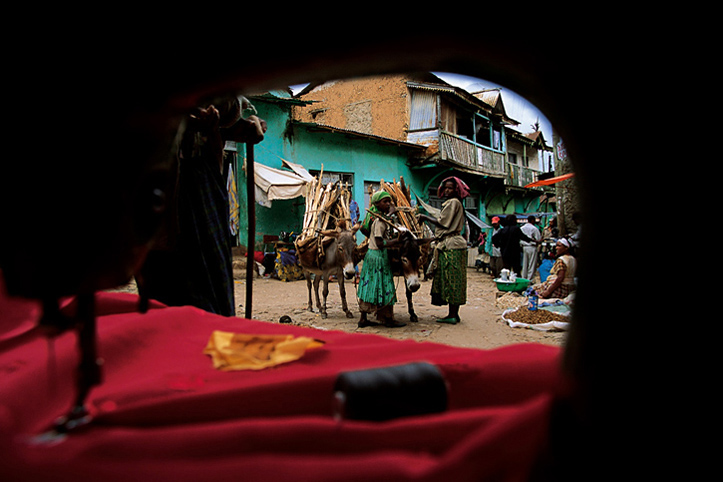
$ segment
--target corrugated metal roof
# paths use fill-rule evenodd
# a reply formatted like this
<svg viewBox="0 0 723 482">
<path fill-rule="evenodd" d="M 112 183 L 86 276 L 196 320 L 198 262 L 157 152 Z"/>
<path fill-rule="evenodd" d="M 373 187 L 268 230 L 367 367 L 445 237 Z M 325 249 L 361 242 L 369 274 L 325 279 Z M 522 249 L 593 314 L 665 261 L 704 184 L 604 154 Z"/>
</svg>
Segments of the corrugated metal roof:
<svg viewBox="0 0 723 482">
<path fill-rule="evenodd" d="M 450 85 L 435 84 L 425 83 L 414 81 L 407 81 L 407 86 L 413 88 L 433 91 L 438 92 L 457 93 L 458 88 Z"/>
<path fill-rule="evenodd" d="M 507 115 L 504 105 L 502 93 L 499 89 L 491 89 L 489 90 L 481 91 L 471 94 L 493 108 L 493 112 L 499 115 L 506 120 L 510 122 L 511 125 L 519 125 L 520 123 Z"/>
<path fill-rule="evenodd" d="M 311 129 L 316 129 L 328 132 L 337 132 L 346 134 L 352 136 L 378 140 L 378 141 L 396 144 L 405 147 L 422 150 L 426 149 L 426 146 L 421 145 L 375 135 L 363 133 L 360 132 L 324 124 L 293 121 L 293 124 L 305 127 Z"/>
<path fill-rule="evenodd" d="M 305 101 L 301 99 L 293 97 L 290 92 L 281 90 L 271 90 L 273 91 L 268 91 L 261 94 L 253 95 L 247 95 L 246 97 L 250 100 L 260 100 L 270 102 L 284 103 L 296 105 L 309 105 L 315 103 L 312 101 Z"/>
<path fill-rule="evenodd" d="M 490 96 L 487 91 L 479 93 L 480 96 L 471 94 L 463 89 L 455 86 L 413 81 L 406 81 L 409 88 L 436 92 L 441 93 L 450 94 L 469 103 L 483 110 L 500 115 L 504 121 L 512 125 L 519 125 L 518 121 L 511 118 L 507 115 L 499 93 L 495 96 L 493 92 L 489 90 Z"/>
<path fill-rule="evenodd" d="M 493 90 L 483 91 L 473 93 L 471 94 L 488 104 L 492 107 L 496 106 L 501 97 L 498 88 Z"/>
<path fill-rule="evenodd" d="M 544 138 L 544 135 L 542 131 L 535 131 L 530 133 L 524 134 L 514 129 L 508 128 L 507 131 L 509 137 L 516 139 L 521 142 L 525 143 L 529 145 L 538 145 L 540 149 L 549 150 L 553 148 L 547 144 Z"/>
</svg>

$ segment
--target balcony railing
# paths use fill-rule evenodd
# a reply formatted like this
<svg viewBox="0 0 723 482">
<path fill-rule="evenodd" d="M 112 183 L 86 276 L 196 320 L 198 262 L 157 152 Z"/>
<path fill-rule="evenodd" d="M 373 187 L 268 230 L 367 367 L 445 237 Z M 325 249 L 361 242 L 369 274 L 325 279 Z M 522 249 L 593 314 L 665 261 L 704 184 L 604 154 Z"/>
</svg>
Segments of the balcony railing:
<svg viewBox="0 0 723 482">
<path fill-rule="evenodd" d="M 447 132 L 441 131 L 439 135 L 439 155 L 444 160 L 451 161 L 484 174 L 497 177 L 504 177 L 505 185 L 518 187 L 522 187 L 537 180 L 538 171 L 515 164 L 507 163 L 504 154 L 475 144 L 466 139 Z"/>
<path fill-rule="evenodd" d="M 443 131 L 439 135 L 439 149 L 440 157 L 445 160 L 452 161 L 463 166 L 491 176 L 502 177 L 506 176 L 505 161 L 504 154 L 477 145 L 465 139 Z"/>
<path fill-rule="evenodd" d="M 518 164 L 507 163 L 507 175 L 505 178 L 505 184 L 510 186 L 523 187 L 528 184 L 536 181 L 538 172 L 532 169 L 517 165 Z"/>
</svg>

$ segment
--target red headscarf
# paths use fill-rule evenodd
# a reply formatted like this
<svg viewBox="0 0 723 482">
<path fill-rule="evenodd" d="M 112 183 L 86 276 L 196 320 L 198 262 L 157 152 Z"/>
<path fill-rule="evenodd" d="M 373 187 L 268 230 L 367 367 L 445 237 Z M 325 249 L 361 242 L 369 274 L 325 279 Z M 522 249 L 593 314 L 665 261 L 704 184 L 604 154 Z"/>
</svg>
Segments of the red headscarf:
<svg viewBox="0 0 723 482">
<path fill-rule="evenodd" d="M 442 181 L 438 187 L 437 196 L 442 198 L 442 193 L 445 183 L 450 180 L 454 182 L 455 186 L 455 191 L 456 195 L 459 199 L 463 199 L 469 196 L 469 188 L 464 181 L 454 176 L 450 176 Z"/>
</svg>

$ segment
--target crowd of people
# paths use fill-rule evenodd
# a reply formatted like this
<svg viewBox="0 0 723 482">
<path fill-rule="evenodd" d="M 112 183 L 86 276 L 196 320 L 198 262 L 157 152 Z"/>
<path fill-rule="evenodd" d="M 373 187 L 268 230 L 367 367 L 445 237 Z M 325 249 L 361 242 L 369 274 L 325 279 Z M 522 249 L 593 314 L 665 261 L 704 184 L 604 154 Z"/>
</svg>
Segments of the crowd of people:
<svg viewBox="0 0 723 482">
<path fill-rule="evenodd" d="M 510 214 L 504 218 L 494 217 L 492 221 L 493 230 L 490 236 L 483 236 L 483 249 L 489 256 L 489 266 L 494 277 L 498 277 L 502 269 L 507 269 L 532 282 L 539 265 L 540 256 L 556 260 L 548 272 L 540 276 L 540 282 L 532 287 L 542 299 L 564 298 L 575 290 L 576 263 L 574 251 L 579 244 L 577 233 L 569 238 L 559 237 L 554 217 L 542 231 L 537 226 L 537 217 L 529 215 L 526 223 L 519 225 L 516 215 Z M 445 317 L 436 320 L 441 323 L 456 324 L 461 321 L 459 312 L 460 306 L 466 304 L 467 280 L 467 252 L 466 222 L 463 199 L 469 196 L 469 187 L 459 178 L 452 176 L 447 178 L 438 186 L 437 196 L 445 201 L 438 217 L 422 214 L 417 219 L 434 227 L 434 244 L 427 271 L 432 276 L 431 303 L 436 306 L 448 306 L 448 311 Z M 361 312 L 360 327 L 381 324 L 388 327 L 398 327 L 406 325 L 394 320 L 393 307 L 397 299 L 387 250 L 398 247 L 398 234 L 388 226 L 396 209 L 388 193 L 380 191 L 372 195 L 370 211 L 363 223 L 362 231 L 369 239 L 369 249 L 363 262 L 357 295 Z M 545 252 L 541 249 L 543 241 L 556 243 L 554 252 Z M 377 314 L 378 324 L 369 320 L 368 315 Z"/>
<path fill-rule="evenodd" d="M 578 231 L 567 237 L 560 237 L 555 218 L 551 219 L 542 231 L 536 226 L 537 218 L 533 215 L 529 216 L 524 224 L 520 225 L 515 214 L 511 214 L 501 219 L 496 216 L 492 218 L 492 235 L 485 238 L 485 244 L 480 246 L 480 252 L 484 253 L 490 271 L 494 278 L 499 278 L 502 270 L 507 269 L 527 280 L 533 281 L 538 270 L 540 275 L 539 283 L 534 284 L 533 288 L 541 298 L 564 298 L 574 291 L 577 265 L 575 251 L 579 248 L 579 218 L 576 214 L 574 219 L 578 225 Z M 545 250 L 542 244 L 552 244 L 554 241 L 554 250 Z"/>
</svg>

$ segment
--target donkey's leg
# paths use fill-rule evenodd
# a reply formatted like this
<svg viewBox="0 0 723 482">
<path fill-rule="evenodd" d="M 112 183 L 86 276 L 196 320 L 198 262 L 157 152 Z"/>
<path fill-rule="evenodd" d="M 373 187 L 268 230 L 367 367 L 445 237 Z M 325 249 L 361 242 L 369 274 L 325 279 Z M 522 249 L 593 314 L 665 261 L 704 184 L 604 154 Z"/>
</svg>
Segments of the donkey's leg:
<svg viewBox="0 0 723 482">
<path fill-rule="evenodd" d="M 312 285 L 311 274 L 308 270 L 304 270 L 304 276 L 306 280 L 307 285 L 308 297 L 308 303 L 307 307 L 308 311 L 313 312 L 312 289 Z"/>
<path fill-rule="evenodd" d="M 344 281 L 344 276 L 338 276 L 338 280 L 339 288 L 342 304 L 342 308 L 345 313 L 347 318 L 353 318 L 354 316 L 350 310 L 349 310 L 346 298 L 346 293 Z"/>
<path fill-rule="evenodd" d="M 320 306 L 320 310 L 322 319 L 326 319 L 328 315 L 327 314 L 327 299 L 329 291 L 328 285 L 329 281 L 329 274 L 326 272 L 323 276 L 323 289 L 322 293 L 323 297 L 323 305 Z M 318 303 L 318 298 L 317 301 Z"/>
<path fill-rule="evenodd" d="M 418 318 L 414 311 L 413 300 L 413 294 L 411 290 L 410 291 L 408 287 L 406 289 L 406 295 L 408 307 L 408 312 L 410 316 L 410 321 L 413 322 L 418 322 Z"/>
<path fill-rule="evenodd" d="M 316 274 L 313 283 L 314 294 L 315 296 L 316 306 L 319 311 L 323 313 L 323 310 L 319 295 L 319 285 L 321 281 L 323 275 Z"/>
</svg>

